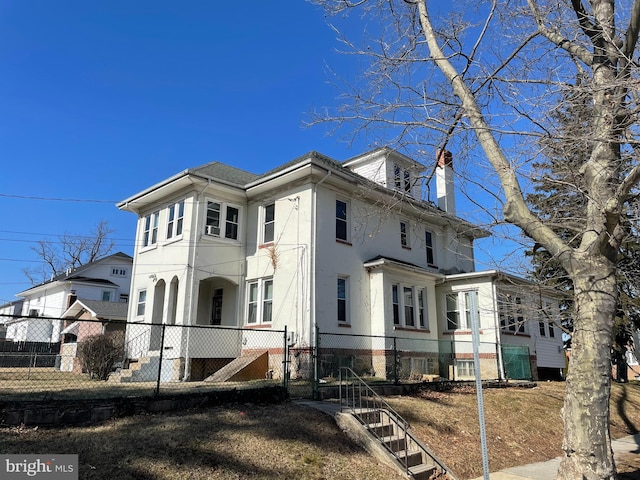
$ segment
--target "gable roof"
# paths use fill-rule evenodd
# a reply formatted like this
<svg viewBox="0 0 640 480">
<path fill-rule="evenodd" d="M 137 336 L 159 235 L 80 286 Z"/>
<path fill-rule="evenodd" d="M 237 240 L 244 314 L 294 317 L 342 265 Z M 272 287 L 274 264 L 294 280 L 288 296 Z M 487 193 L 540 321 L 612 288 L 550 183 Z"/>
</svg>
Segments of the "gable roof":
<svg viewBox="0 0 640 480">
<path fill-rule="evenodd" d="M 68 281 L 88 282 L 100 284 L 112 285 L 116 285 L 116 284 L 108 280 L 80 275 L 84 272 L 96 265 L 112 259 L 121 259 L 133 263 L 133 258 L 130 256 L 122 252 L 117 252 L 117 253 L 109 255 L 88 263 L 82 265 L 74 269 L 65 271 L 65 272 L 39 284 L 33 286 L 17 294 L 17 295 L 22 296 L 30 291 L 45 285 L 53 284 L 57 282 Z"/>
<path fill-rule="evenodd" d="M 83 310 L 89 312 L 93 318 L 97 319 L 114 320 L 126 320 L 128 308 L 128 304 L 121 302 L 112 302 L 92 300 L 77 299 L 62 315 L 63 318 L 68 317 L 75 317 L 82 313 Z"/>
</svg>

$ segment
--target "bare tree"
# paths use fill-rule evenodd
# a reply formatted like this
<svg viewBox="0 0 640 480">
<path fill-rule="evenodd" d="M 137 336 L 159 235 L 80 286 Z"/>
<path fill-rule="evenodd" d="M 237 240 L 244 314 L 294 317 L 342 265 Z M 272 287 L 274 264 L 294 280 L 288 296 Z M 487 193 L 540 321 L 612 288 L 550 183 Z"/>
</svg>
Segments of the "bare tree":
<svg viewBox="0 0 640 480">
<path fill-rule="evenodd" d="M 58 237 L 57 241 L 39 240 L 36 245 L 31 248 L 42 261 L 41 266 L 31 269 L 24 269 L 23 271 L 27 277 L 34 285 L 61 274 L 69 269 L 73 269 L 93 261 L 110 253 L 114 247 L 114 242 L 108 238 L 112 231 L 105 220 L 99 222 L 87 236 L 64 234 Z"/>
<path fill-rule="evenodd" d="M 624 220 L 630 213 L 629 199 L 636 194 L 639 180 L 637 94 L 640 77 L 635 58 L 640 27 L 640 0 L 619 3 L 614 0 L 512 0 L 435 2 L 424 0 L 317 0 L 331 15 L 346 52 L 369 61 L 361 79 L 341 83 L 342 107 L 317 114 L 314 122 L 334 121 L 337 130 L 346 126 L 354 135 L 365 134 L 370 141 L 381 127 L 383 143 L 404 147 L 416 153 L 443 147 L 463 153 L 469 163 L 457 166 L 457 174 L 472 180 L 484 164 L 497 180 L 492 193 L 501 200 L 501 217 L 496 220 L 518 226 L 524 234 L 558 261 L 573 283 L 575 314 L 567 392 L 563 412 L 565 454 L 558 473 L 558 479 L 616 479 L 609 427 L 612 334 L 618 301 L 616 278 L 621 249 L 628 232 Z M 574 185 L 584 203 L 583 218 L 571 225 L 575 230 L 569 239 L 560 235 L 533 210 L 526 197 L 536 165 L 546 156 L 539 139 L 553 135 L 565 135 L 565 144 L 581 144 L 571 151 Z M 587 125 L 576 123 L 573 128 L 554 129 L 555 116 L 551 114 L 571 90 L 586 92 L 591 100 Z M 362 29 L 349 37 L 342 33 L 355 30 L 350 10 L 363 14 Z"/>
</svg>

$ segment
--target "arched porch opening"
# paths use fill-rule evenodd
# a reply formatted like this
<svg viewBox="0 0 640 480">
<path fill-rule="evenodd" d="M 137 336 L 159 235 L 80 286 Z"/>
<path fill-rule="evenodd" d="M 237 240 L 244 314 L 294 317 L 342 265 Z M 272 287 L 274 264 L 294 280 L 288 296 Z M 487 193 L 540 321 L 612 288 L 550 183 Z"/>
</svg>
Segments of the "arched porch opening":
<svg viewBox="0 0 640 480">
<path fill-rule="evenodd" d="M 239 292 L 239 288 L 237 284 L 223 277 L 209 277 L 199 282 L 197 312 L 195 325 L 202 325 L 227 326 L 239 326 L 238 298 Z"/>
</svg>

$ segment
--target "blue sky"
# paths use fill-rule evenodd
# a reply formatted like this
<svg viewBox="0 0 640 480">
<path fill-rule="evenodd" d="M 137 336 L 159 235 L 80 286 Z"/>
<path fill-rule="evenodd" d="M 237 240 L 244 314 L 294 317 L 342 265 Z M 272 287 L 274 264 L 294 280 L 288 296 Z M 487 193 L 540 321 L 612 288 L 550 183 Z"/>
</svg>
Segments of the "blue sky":
<svg viewBox="0 0 640 480">
<path fill-rule="evenodd" d="M 60 234 L 86 234 L 99 220 L 106 220 L 115 232 L 116 249 L 132 255 L 136 217 L 115 207 L 115 203 L 186 168 L 218 160 L 258 174 L 314 149 L 341 161 L 369 149 L 366 139 L 351 145 L 339 138 L 326 135 L 327 128 L 302 126 L 312 109 L 336 104 L 336 90 L 327 79 L 326 65 L 347 77 L 356 71 L 353 58 L 335 53 L 339 46 L 320 9 L 304 1 L 250 2 L 111 0 L 107 2 L 30 0 L 6 0 L 0 3 L 0 156 L 3 169 L 0 178 L 0 212 L 4 221 L 0 231 L 0 304 L 16 299 L 15 294 L 31 286 L 21 270 L 39 260 L 30 248 L 39 239 L 55 240 Z M 458 202 L 458 212 L 464 216 L 463 206 Z"/>
</svg>

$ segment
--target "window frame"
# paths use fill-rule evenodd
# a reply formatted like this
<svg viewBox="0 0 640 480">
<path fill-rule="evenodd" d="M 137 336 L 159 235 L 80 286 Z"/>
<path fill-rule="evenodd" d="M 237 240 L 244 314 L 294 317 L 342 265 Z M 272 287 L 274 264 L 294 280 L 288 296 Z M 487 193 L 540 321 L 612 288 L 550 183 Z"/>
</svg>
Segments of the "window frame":
<svg viewBox="0 0 640 480">
<path fill-rule="evenodd" d="M 263 216 L 262 231 L 262 244 L 269 244 L 275 242 L 275 202 L 267 204 L 262 207 Z"/>
<path fill-rule="evenodd" d="M 406 249 L 410 248 L 409 243 L 409 227 L 408 223 L 404 220 L 400 220 L 400 239 L 401 247 Z"/>
<path fill-rule="evenodd" d="M 136 317 L 144 317 L 146 311 L 147 293 L 147 289 L 139 289 L 136 302 Z"/>
<path fill-rule="evenodd" d="M 111 274 L 111 276 L 122 277 L 126 277 L 127 273 L 126 269 L 124 268 L 116 267 L 112 267 Z"/>
<path fill-rule="evenodd" d="M 445 316 L 446 326 L 445 331 L 450 332 L 459 330 L 464 331 L 470 331 L 472 327 L 470 304 L 470 295 L 475 294 L 476 296 L 477 311 L 479 328 L 481 327 L 481 323 L 479 299 L 479 293 L 477 289 L 468 289 L 464 290 L 451 292 L 446 293 L 445 300 Z M 450 328 L 454 323 L 451 316 L 454 312 L 457 316 L 456 328 Z M 449 300 L 455 298 L 455 310 L 451 310 Z"/>
<path fill-rule="evenodd" d="M 338 325 L 346 325 L 350 324 L 349 307 L 349 278 L 346 276 L 338 276 L 336 284 L 337 284 L 337 310 L 336 310 Z M 343 285 L 343 289 L 340 288 L 341 284 Z M 343 318 L 341 318 L 341 313 L 343 313 Z"/>
<path fill-rule="evenodd" d="M 350 205 L 349 201 L 341 198 L 336 198 L 335 205 L 335 233 L 336 241 L 340 242 L 349 243 L 350 241 L 349 223 L 350 211 Z M 338 204 L 344 204 L 344 218 L 338 215 Z M 344 238 L 338 234 L 343 234 Z M 344 232 L 341 232 L 343 228 Z M 339 225 L 344 227 L 339 227 Z"/>
<path fill-rule="evenodd" d="M 456 360 L 456 372 L 458 378 L 463 377 L 475 377 L 475 364 L 473 360 L 464 359 Z"/>
<path fill-rule="evenodd" d="M 406 327 L 416 327 L 415 308 L 415 296 L 413 287 L 403 286 L 403 292 L 404 314 L 404 323 Z"/>
<path fill-rule="evenodd" d="M 418 324 L 419 328 L 429 329 L 428 317 L 427 310 L 425 304 L 425 300 L 427 296 L 427 291 L 423 288 L 417 288 L 418 316 Z"/>
<path fill-rule="evenodd" d="M 506 293 L 501 293 L 500 296 L 498 310 L 499 308 L 499 318 L 501 331 L 516 334 L 527 334 L 525 325 L 526 325 L 522 300 L 522 298 L 516 294 Z"/>
<path fill-rule="evenodd" d="M 167 207 L 167 221 L 166 240 L 174 240 L 182 237 L 184 221 L 184 206 L 185 200 L 180 201 L 172 204 Z"/>
<path fill-rule="evenodd" d="M 434 233 L 430 230 L 425 229 L 425 253 L 427 265 L 431 267 L 435 267 L 438 265 L 435 261 Z"/>
<path fill-rule="evenodd" d="M 426 297 L 426 287 L 419 285 L 413 285 L 401 283 L 392 283 L 391 288 L 392 320 L 394 327 L 429 331 L 428 321 L 427 306 L 425 301 Z"/>
<path fill-rule="evenodd" d="M 143 231 L 142 248 L 144 249 L 151 248 L 157 246 L 158 241 L 158 237 L 159 221 L 160 212 L 161 211 L 157 210 L 145 216 L 143 220 Z"/>
<path fill-rule="evenodd" d="M 238 242 L 241 237 L 241 223 L 242 209 L 240 206 L 211 198 L 205 199 L 204 226 L 204 230 L 203 234 L 207 237 Z M 232 211 L 235 211 L 236 218 L 232 218 Z M 210 208 L 216 204 L 219 209 Z"/>
<path fill-rule="evenodd" d="M 393 317 L 393 324 L 399 326 L 400 326 L 400 312 L 399 289 L 399 284 L 392 284 L 392 295 Z"/>
<path fill-rule="evenodd" d="M 247 281 L 246 300 L 245 324 L 254 326 L 259 325 L 270 325 L 273 321 L 273 298 L 274 286 L 273 277 L 265 277 Z M 269 317 L 267 322 L 264 318 Z"/>
<path fill-rule="evenodd" d="M 544 321 L 539 321 L 539 331 L 540 337 L 544 337 L 545 338 L 547 337 L 546 332 L 546 326 L 545 328 L 546 322 Z"/>
</svg>

